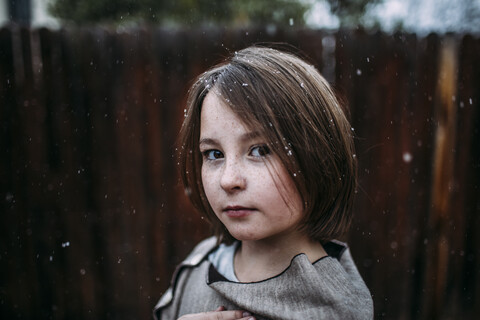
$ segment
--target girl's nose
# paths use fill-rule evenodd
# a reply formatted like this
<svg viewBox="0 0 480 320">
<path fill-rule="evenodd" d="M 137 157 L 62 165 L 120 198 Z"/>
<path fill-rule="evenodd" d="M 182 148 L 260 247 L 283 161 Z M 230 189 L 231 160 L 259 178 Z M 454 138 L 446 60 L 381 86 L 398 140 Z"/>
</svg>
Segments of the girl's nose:
<svg viewBox="0 0 480 320">
<path fill-rule="evenodd" d="M 238 161 L 228 161 L 228 159 L 225 163 L 222 174 L 220 182 L 221 188 L 230 193 L 245 189 L 246 185 L 245 171 L 239 163 Z"/>
</svg>

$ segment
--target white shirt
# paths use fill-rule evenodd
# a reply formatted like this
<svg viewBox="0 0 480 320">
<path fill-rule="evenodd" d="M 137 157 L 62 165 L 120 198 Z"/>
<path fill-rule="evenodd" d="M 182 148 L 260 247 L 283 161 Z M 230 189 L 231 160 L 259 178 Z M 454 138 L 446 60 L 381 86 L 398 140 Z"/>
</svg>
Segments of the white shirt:
<svg viewBox="0 0 480 320">
<path fill-rule="evenodd" d="M 235 282 L 239 282 L 235 274 L 234 267 L 234 256 L 240 242 L 236 241 L 230 245 L 220 244 L 218 248 L 213 252 L 209 254 L 208 259 L 221 275 L 222 275 L 228 280 Z"/>
</svg>

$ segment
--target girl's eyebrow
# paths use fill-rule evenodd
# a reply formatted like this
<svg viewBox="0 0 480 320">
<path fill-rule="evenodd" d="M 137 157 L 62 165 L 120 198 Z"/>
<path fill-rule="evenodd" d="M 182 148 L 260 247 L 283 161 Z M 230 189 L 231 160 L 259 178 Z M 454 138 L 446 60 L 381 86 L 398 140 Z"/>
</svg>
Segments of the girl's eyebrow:
<svg viewBox="0 0 480 320">
<path fill-rule="evenodd" d="M 210 138 L 202 138 L 203 139 L 200 139 L 199 144 L 200 148 L 202 145 L 217 145 L 219 144 L 217 140 Z"/>
<path fill-rule="evenodd" d="M 253 132 L 248 132 L 242 135 L 241 140 L 243 141 L 247 141 L 257 139 L 257 138 L 263 136 L 257 131 L 251 131 Z"/>
<path fill-rule="evenodd" d="M 241 143 L 242 142 L 247 142 L 251 140 L 258 139 L 256 138 L 263 136 L 257 131 L 253 131 L 242 134 L 240 138 Z M 215 146 L 221 144 L 215 139 L 206 137 L 199 140 L 199 146 L 206 145 L 213 145 Z"/>
</svg>

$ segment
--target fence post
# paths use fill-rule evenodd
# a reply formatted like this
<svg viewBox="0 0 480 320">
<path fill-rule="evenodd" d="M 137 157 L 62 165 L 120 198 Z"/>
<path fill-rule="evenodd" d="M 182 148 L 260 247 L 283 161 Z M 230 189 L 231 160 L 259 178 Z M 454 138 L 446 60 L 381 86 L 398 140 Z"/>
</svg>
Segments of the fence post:
<svg viewBox="0 0 480 320">
<path fill-rule="evenodd" d="M 431 288 L 426 297 L 425 311 L 427 319 L 437 319 L 442 313 L 446 289 L 448 272 L 450 244 L 450 235 L 449 224 L 452 212 L 452 192 L 454 176 L 454 156 L 457 113 L 456 106 L 457 76 L 457 47 L 455 39 L 446 37 L 441 48 L 439 63 L 435 108 L 435 119 L 437 126 L 435 136 L 435 147 L 433 157 L 433 164 L 431 210 L 428 226 L 428 233 L 426 283 L 426 288 Z"/>
</svg>

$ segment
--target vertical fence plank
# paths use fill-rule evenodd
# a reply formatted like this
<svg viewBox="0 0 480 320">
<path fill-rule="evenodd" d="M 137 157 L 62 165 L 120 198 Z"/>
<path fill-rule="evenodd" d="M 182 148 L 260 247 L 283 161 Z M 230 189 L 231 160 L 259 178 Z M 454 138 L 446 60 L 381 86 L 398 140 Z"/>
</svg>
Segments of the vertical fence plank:
<svg viewBox="0 0 480 320">
<path fill-rule="evenodd" d="M 92 312 L 95 318 L 115 317 L 117 311 L 114 307 L 118 292 L 115 283 L 121 269 L 117 262 L 119 258 L 117 246 L 122 244 L 117 240 L 118 235 L 117 231 L 120 223 L 115 216 L 119 206 L 119 184 L 116 164 L 116 160 L 119 155 L 115 147 L 115 138 L 113 130 L 113 97 L 115 90 L 116 70 L 111 66 L 115 63 L 111 58 L 109 48 L 111 41 L 102 29 L 79 30 L 76 36 L 77 40 L 72 44 L 74 48 L 74 57 L 79 69 L 74 69 L 78 74 L 77 83 L 80 92 L 72 92 L 76 98 L 76 104 L 75 108 L 83 113 L 86 124 L 86 143 L 89 148 L 86 158 L 86 176 L 89 181 L 89 208 L 87 213 L 92 240 L 92 244 L 95 255 L 92 260 L 87 258 L 81 266 L 81 273 L 85 276 L 91 275 L 103 281 L 97 283 L 94 289 L 96 294 L 96 307 Z"/>
<path fill-rule="evenodd" d="M 23 209 L 23 205 L 21 193 L 23 171 L 19 172 L 15 161 L 19 153 L 19 147 L 16 138 L 19 128 L 20 119 L 17 113 L 15 85 L 15 72 L 19 72 L 14 67 L 14 36 L 11 29 L 2 28 L 0 32 L 0 115 L 1 127 L 0 144 L 2 151 L 0 157 L 1 161 L 0 176 L 0 188 L 1 196 L 5 198 L 0 200 L 1 207 L 0 240 L 0 255 L 1 259 L 0 268 L 0 297 L 1 301 L 0 315 L 3 319 L 16 317 L 19 308 L 28 307 L 19 303 L 17 299 L 16 283 L 10 279 L 11 275 L 19 275 L 16 264 L 20 249 L 17 244 L 17 230 L 18 226 L 17 217 Z"/>
<path fill-rule="evenodd" d="M 448 38 L 444 40 L 440 54 L 438 78 L 438 85 L 435 98 L 436 104 L 434 117 L 436 122 L 435 145 L 433 159 L 432 195 L 431 202 L 432 206 L 428 223 L 428 237 L 427 254 L 426 283 L 428 296 L 425 308 L 425 318 L 439 318 L 444 312 L 445 293 L 447 288 L 448 260 L 451 247 L 451 236 L 453 230 L 449 224 L 451 220 L 451 189 L 453 182 L 453 152 L 456 129 L 456 111 L 455 98 L 456 94 L 457 66 L 456 48 L 454 40 Z"/>
<path fill-rule="evenodd" d="M 24 208 L 16 213 L 17 222 L 16 229 L 16 241 L 18 241 L 18 259 L 17 272 L 21 275 L 17 278 L 18 284 L 13 294 L 17 299 L 18 316 L 23 317 L 34 316 L 33 310 L 37 309 L 42 316 L 49 316 L 53 311 L 55 298 L 54 281 L 62 282 L 62 278 L 56 279 L 59 261 L 55 255 L 55 242 L 58 235 L 58 216 L 55 211 L 47 208 L 46 196 L 48 192 L 46 185 L 50 168 L 47 150 L 48 138 L 44 129 L 46 117 L 45 108 L 39 97 L 40 84 L 39 77 L 41 70 L 38 59 L 40 54 L 39 50 L 38 35 L 25 28 L 14 29 L 14 67 L 16 71 L 15 87 L 16 93 L 15 107 L 19 120 L 17 129 L 14 139 L 18 147 L 16 157 L 13 162 L 22 184 L 19 189 L 19 200 Z M 33 292 L 24 296 L 21 292 Z"/>
<path fill-rule="evenodd" d="M 430 207 L 431 160 L 433 151 L 434 128 L 433 113 L 433 101 L 437 80 L 437 66 L 438 38 L 434 36 L 430 36 L 424 39 L 419 39 L 415 58 L 416 65 L 413 71 L 415 76 L 411 81 L 413 86 L 411 94 L 412 102 L 411 111 L 412 117 L 408 120 L 412 122 L 412 153 L 413 157 L 411 161 L 413 170 L 411 174 L 412 184 L 415 184 L 415 190 L 412 194 L 410 214 L 413 224 L 410 234 L 412 246 L 408 248 L 412 258 L 410 267 L 407 271 L 410 275 L 410 291 L 406 293 L 410 300 L 410 309 L 406 312 L 407 318 L 420 318 L 422 311 L 422 300 L 424 296 L 424 281 L 425 247 L 428 242 L 426 231 L 427 218 Z"/>
<path fill-rule="evenodd" d="M 470 36 L 465 36 L 461 39 L 458 60 L 459 65 L 458 78 L 458 95 L 456 100 L 458 107 L 457 138 L 455 145 L 455 183 L 452 198 L 452 202 L 455 207 L 453 217 L 453 227 L 456 231 L 452 240 L 451 262 L 452 266 L 450 273 L 449 287 L 452 294 L 455 308 L 451 311 L 451 315 L 464 313 L 466 318 L 474 318 L 480 311 L 480 278 L 478 273 L 480 266 L 478 258 L 480 253 L 480 238 L 478 234 L 480 223 L 480 150 L 479 146 L 480 134 L 480 64 L 477 57 L 480 49 L 480 41 Z"/>
</svg>

